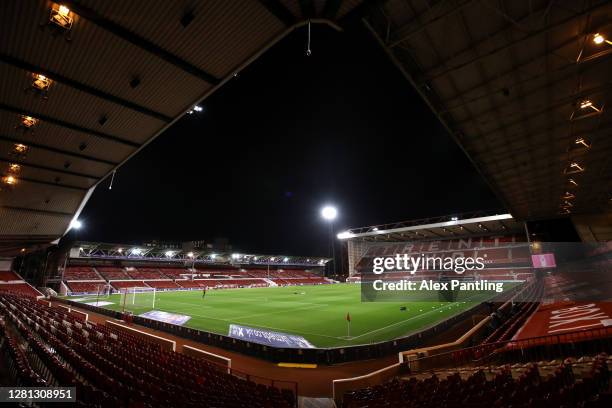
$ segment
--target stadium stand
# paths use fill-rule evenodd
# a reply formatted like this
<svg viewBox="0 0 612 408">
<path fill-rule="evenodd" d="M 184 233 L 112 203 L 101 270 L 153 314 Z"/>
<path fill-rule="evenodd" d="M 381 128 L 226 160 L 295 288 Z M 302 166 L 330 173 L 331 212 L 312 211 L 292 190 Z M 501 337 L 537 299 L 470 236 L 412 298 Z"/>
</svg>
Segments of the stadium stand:
<svg viewBox="0 0 612 408">
<path fill-rule="evenodd" d="M 200 284 L 195 281 L 191 280 L 176 280 L 175 283 L 183 288 L 189 289 L 190 288 L 198 288 L 198 289 L 202 287 Z"/>
<path fill-rule="evenodd" d="M 124 281 L 111 281 L 110 283 L 114 289 L 119 290 L 123 288 L 142 287 L 148 287 L 148 285 L 143 281 L 130 280 L 126 280 Z"/>
<path fill-rule="evenodd" d="M 522 406 L 526 407 L 563 406 L 608 407 L 612 402 L 612 394 L 610 390 L 610 368 L 612 359 L 604 354 L 593 358 L 569 359 L 562 361 L 542 362 L 509 366 L 489 366 L 469 368 L 461 370 L 440 370 L 433 373 L 397 378 L 385 384 L 348 393 L 343 398 L 343 408 L 380 407 L 462 407 L 483 407 Z"/>
<path fill-rule="evenodd" d="M 73 294 L 80 293 L 98 293 L 102 291 L 107 287 L 107 283 L 105 281 L 91 282 L 86 282 L 70 281 L 66 283 L 69 289 Z"/>
<path fill-rule="evenodd" d="M 137 267 L 139 268 L 131 267 L 127 269 L 127 273 L 131 278 L 139 280 L 165 279 L 168 279 L 168 276 L 164 275 L 159 269 L 155 268 Z"/>
<path fill-rule="evenodd" d="M 94 268 L 87 266 L 68 266 L 64 271 L 63 275 L 63 279 L 67 281 L 72 280 L 102 280 L 103 278 L 98 274 Z"/>
<path fill-rule="evenodd" d="M 0 345 L 0 352 L 10 363 L 11 370 L 20 385 L 43 385 L 76 386 L 80 406 L 171 406 L 192 407 L 201 406 L 203 400 L 209 406 L 238 407 L 245 405 L 239 401 L 249 401 L 249 407 L 293 407 L 297 398 L 290 391 L 264 386 L 240 379 L 207 362 L 180 353 L 164 351 L 159 345 L 131 335 L 112 327 L 79 321 L 60 308 L 44 306 L 28 298 L 0 294 L 0 314 L 3 318 L 0 329 L 3 336 Z M 35 361 L 37 365 L 31 365 L 28 361 Z"/>
<path fill-rule="evenodd" d="M 169 280 L 158 280 L 156 281 L 145 281 L 144 283 L 149 286 L 153 288 L 155 288 L 159 290 L 166 290 L 177 289 L 181 287 L 174 282 L 175 281 Z"/>
<path fill-rule="evenodd" d="M 113 267 L 104 267 L 100 266 L 95 268 L 105 280 L 127 280 L 131 278 L 126 272 L 123 268 Z"/>
<path fill-rule="evenodd" d="M 159 270 L 164 276 L 175 279 L 182 279 L 184 274 L 190 274 L 191 272 L 190 270 L 183 268 L 159 268 Z"/>
<path fill-rule="evenodd" d="M 0 292 L 9 292 L 23 295 L 28 296 L 42 296 L 42 294 L 27 283 L 23 282 L 24 283 L 0 283 Z"/>
<path fill-rule="evenodd" d="M 0 281 L 6 281 L 6 282 L 10 281 L 23 280 L 18 275 L 11 271 L 0 271 Z"/>
</svg>

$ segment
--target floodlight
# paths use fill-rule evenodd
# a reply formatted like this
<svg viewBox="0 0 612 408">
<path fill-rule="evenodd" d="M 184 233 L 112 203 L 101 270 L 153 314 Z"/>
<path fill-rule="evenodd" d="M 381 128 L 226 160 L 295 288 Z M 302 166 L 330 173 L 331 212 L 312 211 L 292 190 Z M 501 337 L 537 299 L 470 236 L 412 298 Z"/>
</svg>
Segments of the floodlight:
<svg viewBox="0 0 612 408">
<path fill-rule="evenodd" d="M 17 178 L 12 175 L 9 175 L 2 177 L 2 183 L 11 186 L 15 185 L 17 182 Z"/>
<path fill-rule="evenodd" d="M 337 216 L 337 210 L 335 207 L 331 206 L 327 206 L 323 207 L 321 211 L 321 214 L 323 218 L 329 221 L 333 221 Z"/>
<path fill-rule="evenodd" d="M 345 232 L 338 233 L 337 236 L 338 239 L 345 239 L 350 238 L 354 235 L 349 231 L 343 231 Z"/>
<path fill-rule="evenodd" d="M 380 230 L 377 228 L 379 227 L 375 227 L 371 230 L 376 231 Z"/>
<path fill-rule="evenodd" d="M 192 252 L 190 252 L 186 255 L 190 258 L 193 258 L 194 257 L 194 253 Z"/>
<path fill-rule="evenodd" d="M 123 251 L 122 247 L 121 249 L 120 247 L 118 250 L 119 253 L 122 253 Z"/>
<path fill-rule="evenodd" d="M 286 256 L 283 260 L 284 262 L 288 262 L 289 258 L 287 257 Z"/>
<path fill-rule="evenodd" d="M 258 257 L 256 256 L 253 258 L 256 262 L 258 259 Z"/>
<path fill-rule="evenodd" d="M 604 43 L 605 39 L 601 34 L 597 33 L 593 35 L 593 42 L 598 45 Z"/>
<path fill-rule="evenodd" d="M 452 218 L 451 216 L 451 221 L 458 221 L 458 217 L 457 216 L 453 216 Z"/>
<path fill-rule="evenodd" d="M 141 255 L 142 251 L 140 248 L 133 248 L 131 251 L 132 254 L 135 255 Z"/>
<path fill-rule="evenodd" d="M 70 228 L 73 229 L 77 230 L 81 228 L 82 226 L 82 222 L 78 220 L 73 220 L 70 225 Z"/>
<path fill-rule="evenodd" d="M 204 109 L 201 106 L 197 105 L 195 106 L 194 106 L 193 110 L 197 112 L 200 112 Z"/>
<path fill-rule="evenodd" d="M 172 252 L 174 251 L 166 251 L 165 254 L 166 257 L 172 257 L 174 253 Z"/>
<path fill-rule="evenodd" d="M 231 255 L 232 259 L 236 259 L 240 258 L 240 255 L 236 253 L 235 253 Z"/>
<path fill-rule="evenodd" d="M 214 254 L 210 254 L 210 258 L 213 259 L 215 259 L 217 255 L 213 253 Z"/>
<path fill-rule="evenodd" d="M 69 15 L 70 11 L 70 9 L 60 4 L 58 12 L 60 15 L 65 17 Z"/>
</svg>

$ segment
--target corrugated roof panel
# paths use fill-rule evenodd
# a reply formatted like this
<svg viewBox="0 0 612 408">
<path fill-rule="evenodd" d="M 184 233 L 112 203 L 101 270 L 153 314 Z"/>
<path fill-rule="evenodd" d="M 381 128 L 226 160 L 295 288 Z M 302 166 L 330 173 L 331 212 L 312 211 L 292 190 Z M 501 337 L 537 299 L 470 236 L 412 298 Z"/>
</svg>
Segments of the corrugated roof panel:
<svg viewBox="0 0 612 408">
<path fill-rule="evenodd" d="M 30 163 L 42 165 L 53 168 L 60 169 L 64 169 L 66 164 L 70 164 L 69 168 L 73 171 L 85 174 L 93 175 L 101 177 L 110 171 L 111 165 L 83 159 L 82 158 L 51 152 L 35 147 L 30 147 L 26 158 L 17 159 L 27 164 Z M 10 142 L 0 139 L 0 159 L 13 161 L 14 156 L 10 154 L 14 144 Z"/>
<path fill-rule="evenodd" d="M 231 0 L 221 0 L 193 2 L 188 5 L 179 2 L 153 1 L 144 9 L 137 3 L 114 0 L 99 2 L 89 0 L 82 3 L 101 15 L 167 50 L 172 50 L 173 54 L 219 78 L 227 76 L 235 68 L 285 29 L 284 25 L 257 1 Z M 194 19 L 185 29 L 179 21 L 187 8 L 193 11 Z"/>
<path fill-rule="evenodd" d="M 42 121 L 31 131 L 25 132 L 16 128 L 20 122 L 20 116 L 14 113 L 5 111 L 0 109 L 0 137 L 4 136 L 9 138 L 18 140 L 26 144 L 30 143 L 43 145 L 68 151 L 79 154 L 83 154 L 115 163 L 119 162 L 129 154 L 134 149 L 129 146 L 112 141 L 98 138 L 89 134 L 71 130 L 65 128 L 48 122 Z"/>
<path fill-rule="evenodd" d="M 13 191 L 3 192 L 0 201 L 0 206 L 34 209 L 39 210 L 73 213 L 76 211 L 85 192 L 29 182 L 24 180 L 19 180 Z"/>
<path fill-rule="evenodd" d="M 27 212 L 4 208 L 0 204 L 0 219 L 4 220 L 0 224 L 0 235 L 47 235 L 56 236 L 58 231 L 62 231 L 70 220 L 70 216 L 55 214 L 43 214 L 32 212 Z"/>
<path fill-rule="evenodd" d="M 48 93 L 48 98 L 37 97 L 34 93 L 30 91 L 32 80 L 31 73 L 0 63 L 0 91 L 4 102 L 16 108 L 50 117 L 82 127 L 114 136 L 141 144 L 149 138 L 151 134 L 159 130 L 166 123 L 160 120 L 77 90 L 59 83 L 53 83 Z M 104 115 L 108 120 L 101 126 L 99 120 Z"/>
<path fill-rule="evenodd" d="M 84 19 L 76 19 L 72 31 L 72 39 L 69 43 L 60 36 L 53 37 L 49 29 L 41 29 L 40 24 L 47 20 L 49 11 L 42 2 L 11 2 L 0 16 L 0 38 L 3 38 L 3 51 L 9 55 L 81 82 L 170 116 L 176 116 L 185 109 L 189 101 L 194 101 L 210 88 L 210 84 L 201 80 L 100 28 Z M 135 88 L 130 87 L 129 82 L 135 77 L 140 78 L 140 84 Z"/>
<path fill-rule="evenodd" d="M 17 174 L 17 178 L 22 179 L 20 178 L 53 183 L 57 183 L 69 186 L 71 186 L 88 189 L 98 180 L 94 178 L 86 178 L 54 171 L 31 167 L 25 163 L 21 165 L 21 171 Z M 1 159 L 0 164 L 0 172 L 4 172 L 8 167 L 8 163 Z"/>
</svg>

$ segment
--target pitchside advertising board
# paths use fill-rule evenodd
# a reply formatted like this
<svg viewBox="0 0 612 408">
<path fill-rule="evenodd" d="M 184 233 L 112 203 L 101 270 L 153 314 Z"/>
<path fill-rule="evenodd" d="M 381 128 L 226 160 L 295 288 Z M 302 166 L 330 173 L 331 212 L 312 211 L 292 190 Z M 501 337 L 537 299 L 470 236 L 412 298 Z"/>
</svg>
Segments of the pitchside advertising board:
<svg viewBox="0 0 612 408">
<path fill-rule="evenodd" d="M 311 343 L 301 336 L 266 330 L 244 326 L 234 324 L 230 324 L 228 335 L 230 337 L 261 344 L 271 346 L 282 348 L 316 348 Z"/>
</svg>

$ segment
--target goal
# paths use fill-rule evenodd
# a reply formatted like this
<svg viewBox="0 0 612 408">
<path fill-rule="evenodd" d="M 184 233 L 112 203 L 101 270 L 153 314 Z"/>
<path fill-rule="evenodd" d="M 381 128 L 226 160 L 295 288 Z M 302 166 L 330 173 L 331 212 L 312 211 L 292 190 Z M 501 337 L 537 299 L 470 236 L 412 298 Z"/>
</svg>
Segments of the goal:
<svg viewBox="0 0 612 408">
<path fill-rule="evenodd" d="M 156 289 L 149 287 L 129 287 L 121 289 L 121 294 L 120 303 L 122 306 L 123 310 L 146 309 L 154 310 L 156 299 Z"/>
</svg>

